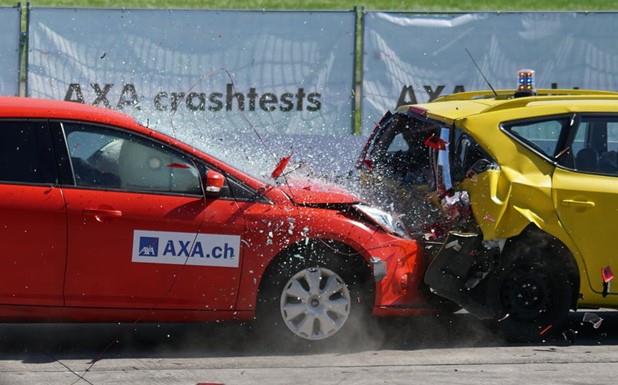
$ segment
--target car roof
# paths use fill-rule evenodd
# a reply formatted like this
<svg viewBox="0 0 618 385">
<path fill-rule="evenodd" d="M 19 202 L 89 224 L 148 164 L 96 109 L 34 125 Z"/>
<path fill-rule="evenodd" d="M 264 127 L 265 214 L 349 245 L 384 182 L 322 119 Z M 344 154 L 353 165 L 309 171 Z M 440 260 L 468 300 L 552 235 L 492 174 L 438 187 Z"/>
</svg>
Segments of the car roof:
<svg viewBox="0 0 618 385">
<path fill-rule="evenodd" d="M 57 119 L 86 121 L 94 123 L 106 124 L 132 128 L 142 132 L 143 128 L 136 120 L 127 115 L 107 109 L 95 107 L 74 102 L 61 101 L 42 99 L 19 97 L 0 97 L 0 118 L 4 119 L 11 118 Z"/>
<path fill-rule="evenodd" d="M 428 118 L 445 122 L 451 124 L 458 120 L 478 114 L 524 107 L 538 107 L 543 106 L 553 108 L 552 113 L 561 112 L 581 112 L 585 111 L 598 112 L 609 111 L 618 112 L 618 92 L 590 90 L 539 89 L 536 96 L 514 98 L 514 90 L 497 90 L 495 95 L 492 91 L 478 91 L 457 93 L 439 98 L 432 102 L 414 105 L 417 110 L 425 110 Z M 405 105 L 398 108 L 397 112 L 406 112 L 412 105 Z"/>
</svg>

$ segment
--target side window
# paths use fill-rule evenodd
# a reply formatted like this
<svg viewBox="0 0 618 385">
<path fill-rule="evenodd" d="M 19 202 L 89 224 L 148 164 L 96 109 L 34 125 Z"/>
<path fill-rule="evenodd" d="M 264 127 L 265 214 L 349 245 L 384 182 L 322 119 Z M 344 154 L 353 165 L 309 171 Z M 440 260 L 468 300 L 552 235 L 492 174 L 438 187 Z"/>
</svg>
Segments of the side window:
<svg viewBox="0 0 618 385">
<path fill-rule="evenodd" d="M 576 154 L 586 146 L 586 139 L 588 136 L 588 122 L 581 122 L 577 128 L 576 131 L 573 142 L 571 146 L 573 154 Z"/>
<path fill-rule="evenodd" d="M 409 146 L 402 133 L 401 132 L 397 134 L 396 134 L 389 146 L 387 150 L 387 153 L 393 153 L 401 151 L 401 152 L 405 152 L 409 151 Z"/>
<path fill-rule="evenodd" d="M 610 151 L 618 151 L 618 120 L 614 121 L 608 121 L 607 126 L 607 138 L 608 142 L 607 145 L 607 149 Z"/>
<path fill-rule="evenodd" d="M 503 128 L 522 142 L 543 154 L 551 158 L 555 155 L 558 143 L 564 128 L 568 127 L 569 120 L 565 118 L 555 118 L 536 121 L 530 121 L 504 124 Z"/>
<path fill-rule="evenodd" d="M 608 175 L 618 175 L 618 117 L 614 116 L 583 116 L 575 129 L 574 138 L 572 146 L 575 159 L 573 168 L 578 171 L 584 172 L 597 173 Z"/>
<path fill-rule="evenodd" d="M 43 184 L 56 184 L 56 172 L 50 132 L 45 122 L 19 121 L 0 121 L 0 182 L 9 182 Z"/>
<path fill-rule="evenodd" d="M 492 163 L 491 159 L 474 139 L 467 134 L 462 133 L 460 129 L 456 129 L 455 135 L 457 139 L 453 161 L 453 172 L 455 180 L 461 180 L 470 172 L 474 172 L 476 173 L 484 171 L 484 167 L 489 167 Z"/>
<path fill-rule="evenodd" d="M 76 123 L 63 123 L 76 185 L 80 186 L 133 191 L 202 195 L 202 190 L 198 170 L 191 159 L 163 145 L 129 133 L 113 129 Z"/>
</svg>

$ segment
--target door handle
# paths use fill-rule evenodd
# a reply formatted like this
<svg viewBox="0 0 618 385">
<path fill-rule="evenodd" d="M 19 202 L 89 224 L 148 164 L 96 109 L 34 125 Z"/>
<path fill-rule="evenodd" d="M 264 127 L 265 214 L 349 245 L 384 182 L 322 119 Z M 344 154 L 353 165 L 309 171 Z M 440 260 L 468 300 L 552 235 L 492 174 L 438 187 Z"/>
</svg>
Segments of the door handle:
<svg viewBox="0 0 618 385">
<path fill-rule="evenodd" d="M 83 209 L 83 216 L 89 216 L 94 217 L 97 222 L 103 222 L 105 218 L 118 218 L 122 216 L 122 211 L 118 210 L 108 209 Z"/>
<path fill-rule="evenodd" d="M 582 207 L 591 208 L 595 207 L 595 202 L 591 201 L 584 201 L 569 199 L 566 199 L 562 200 L 562 205 L 565 206 L 575 206 Z"/>
</svg>

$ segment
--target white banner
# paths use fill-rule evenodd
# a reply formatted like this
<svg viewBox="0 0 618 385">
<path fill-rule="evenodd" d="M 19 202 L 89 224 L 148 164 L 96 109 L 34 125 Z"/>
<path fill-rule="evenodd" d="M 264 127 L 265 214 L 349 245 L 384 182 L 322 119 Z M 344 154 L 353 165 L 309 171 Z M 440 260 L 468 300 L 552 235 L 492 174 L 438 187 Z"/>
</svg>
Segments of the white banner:
<svg viewBox="0 0 618 385">
<path fill-rule="evenodd" d="M 0 8 L 0 95 L 7 96 L 16 96 L 19 92 L 19 50 L 20 28 L 20 9 L 15 7 L 13 8 Z"/>
<path fill-rule="evenodd" d="M 338 137 L 350 137 L 352 132 L 352 106 L 355 12 L 291 12 L 163 10 L 48 9 L 33 8 L 30 17 L 28 85 L 28 96 L 68 100 L 121 110 L 134 116 L 144 123 L 198 146 L 203 142 L 209 151 L 229 161 L 234 157 L 252 160 L 257 152 L 267 153 L 268 160 L 275 160 L 272 154 L 303 153 L 308 149 L 296 140 L 297 136 L 327 136 L 329 143 L 337 142 Z"/>
<path fill-rule="evenodd" d="M 464 50 L 469 50 L 494 88 L 515 89 L 518 69 L 530 68 L 536 70 L 536 84 L 538 88 L 582 88 L 618 90 L 618 13 L 542 13 L 529 13 L 424 14 L 370 13 L 365 14 L 362 122 L 363 133 L 369 132 L 385 111 L 405 103 L 426 102 L 440 96 L 463 90 L 489 89 Z"/>
</svg>

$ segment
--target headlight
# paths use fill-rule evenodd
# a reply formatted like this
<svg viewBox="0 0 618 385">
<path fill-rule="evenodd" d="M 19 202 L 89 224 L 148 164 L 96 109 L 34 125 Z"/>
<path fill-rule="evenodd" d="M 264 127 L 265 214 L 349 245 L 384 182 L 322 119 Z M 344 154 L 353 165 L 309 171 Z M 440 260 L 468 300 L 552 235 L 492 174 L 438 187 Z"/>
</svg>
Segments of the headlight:
<svg viewBox="0 0 618 385">
<path fill-rule="evenodd" d="M 377 225 L 381 227 L 385 231 L 403 237 L 407 235 L 406 229 L 402 222 L 395 218 L 390 214 L 378 208 L 372 207 L 366 205 L 358 204 L 353 206 L 360 212 Z"/>
</svg>

